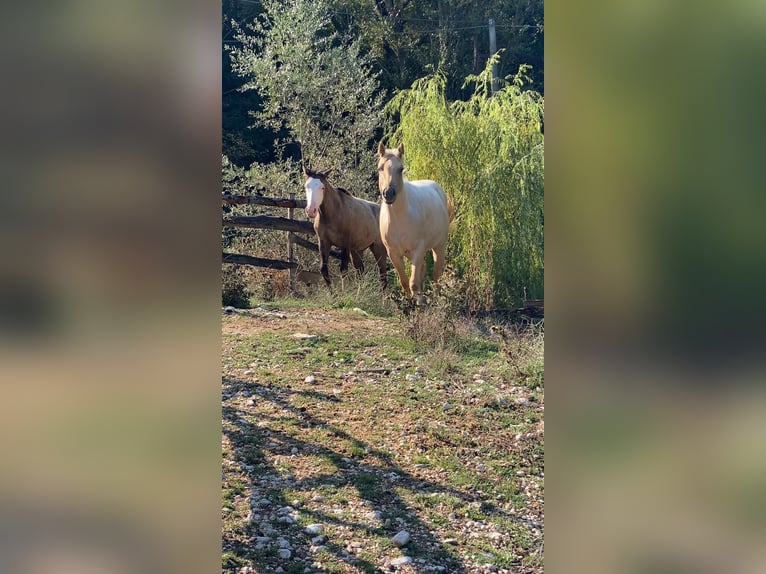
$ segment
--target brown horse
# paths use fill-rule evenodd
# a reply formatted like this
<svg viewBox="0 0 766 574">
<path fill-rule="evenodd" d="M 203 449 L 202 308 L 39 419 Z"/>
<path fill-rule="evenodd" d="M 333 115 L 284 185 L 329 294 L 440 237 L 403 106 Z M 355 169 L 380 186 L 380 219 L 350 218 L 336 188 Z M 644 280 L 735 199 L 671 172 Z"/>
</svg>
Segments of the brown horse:
<svg viewBox="0 0 766 574">
<path fill-rule="evenodd" d="M 422 289 L 425 276 L 425 253 L 430 250 L 434 259 L 432 282 L 436 285 L 444 269 L 449 228 L 455 214 L 452 203 L 438 183 L 430 180 L 407 181 L 403 176 L 403 163 L 404 147 L 402 143 L 395 149 L 387 149 L 381 141 L 378 151 L 379 190 L 384 201 L 380 213 L 380 233 L 388 254 L 398 274 L 405 296 L 410 299 L 414 297 L 418 305 L 426 304 Z M 404 256 L 411 260 L 411 274 L 408 282 L 404 261 Z"/>
<path fill-rule="evenodd" d="M 333 188 L 326 178 L 332 170 L 316 171 L 308 169 L 303 165 L 303 173 L 306 178 L 304 185 L 307 199 L 306 213 L 309 218 L 313 218 L 315 231 L 317 236 L 321 261 L 320 271 L 328 286 L 331 286 L 327 262 L 330 250 L 333 245 L 341 248 L 342 254 L 340 270 L 344 275 L 348 269 L 349 255 L 360 275 L 364 270 L 361 252 L 369 248 L 373 254 L 379 268 L 381 285 L 386 288 L 386 249 L 381 240 L 378 220 L 380 211 L 378 204 L 355 197 L 342 188 Z"/>
</svg>

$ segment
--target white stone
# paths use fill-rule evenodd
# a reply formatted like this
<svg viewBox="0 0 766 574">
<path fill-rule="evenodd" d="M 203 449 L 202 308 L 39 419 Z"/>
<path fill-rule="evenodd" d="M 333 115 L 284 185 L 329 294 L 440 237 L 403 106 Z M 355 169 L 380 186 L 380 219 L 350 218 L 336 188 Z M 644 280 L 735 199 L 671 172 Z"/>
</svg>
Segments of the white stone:
<svg viewBox="0 0 766 574">
<path fill-rule="evenodd" d="M 402 530 L 393 537 L 392 540 L 397 546 L 401 547 L 406 545 L 410 540 L 410 534 L 406 531 Z"/>
<path fill-rule="evenodd" d="M 412 562 L 412 558 L 408 556 L 402 556 L 391 561 L 391 566 L 396 567 L 402 566 L 406 564 L 408 564 Z"/>
<path fill-rule="evenodd" d="M 282 559 L 289 559 L 292 555 L 292 553 L 290 549 L 283 548 L 278 550 L 278 556 Z"/>
<path fill-rule="evenodd" d="M 291 544 L 290 543 L 287 539 L 281 537 L 279 538 L 278 538 L 276 542 L 279 548 L 291 548 Z"/>
<path fill-rule="evenodd" d="M 314 375 L 310 375 L 306 377 L 305 376 L 304 382 L 307 383 L 312 384 L 316 382 L 316 378 Z"/>
<path fill-rule="evenodd" d="M 311 524 L 307 526 L 306 525 L 305 531 L 306 533 L 311 535 L 315 535 L 319 534 L 323 532 L 323 526 L 324 525 L 316 523 L 318 524 Z"/>
<path fill-rule="evenodd" d="M 296 333 L 292 335 L 292 337 L 300 340 L 309 341 L 318 341 L 319 339 L 318 335 L 314 335 L 303 333 Z"/>
</svg>

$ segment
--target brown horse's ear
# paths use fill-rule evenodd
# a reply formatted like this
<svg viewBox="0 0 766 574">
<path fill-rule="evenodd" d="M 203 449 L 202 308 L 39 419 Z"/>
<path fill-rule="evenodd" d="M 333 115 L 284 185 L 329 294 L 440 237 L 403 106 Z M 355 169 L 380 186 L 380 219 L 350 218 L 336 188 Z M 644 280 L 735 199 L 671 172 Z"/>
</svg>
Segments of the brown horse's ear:
<svg viewBox="0 0 766 574">
<path fill-rule="evenodd" d="M 398 156 L 400 159 L 403 158 L 404 152 L 404 146 L 402 141 L 397 148 Z"/>
<path fill-rule="evenodd" d="M 386 150 L 385 146 L 382 141 L 379 144 L 378 151 L 378 153 L 377 151 L 379 157 L 383 157 L 385 154 Z"/>
<path fill-rule="evenodd" d="M 327 177 L 333 170 L 333 168 L 331 167 L 327 169 L 320 172 L 319 173 L 325 177 Z"/>
</svg>

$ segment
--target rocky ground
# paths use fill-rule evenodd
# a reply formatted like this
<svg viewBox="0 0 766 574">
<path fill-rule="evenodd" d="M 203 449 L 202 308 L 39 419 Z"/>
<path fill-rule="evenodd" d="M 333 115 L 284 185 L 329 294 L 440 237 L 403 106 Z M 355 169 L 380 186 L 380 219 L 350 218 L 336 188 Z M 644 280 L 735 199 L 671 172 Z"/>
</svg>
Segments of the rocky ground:
<svg viewBox="0 0 766 574">
<path fill-rule="evenodd" d="M 223 571 L 242 573 L 376 573 L 477 572 L 538 573 L 543 571 L 543 388 L 542 335 L 517 347 L 512 355 L 502 352 L 505 343 L 488 328 L 463 329 L 459 338 L 428 348 L 414 343 L 405 320 L 371 317 L 360 311 L 263 308 L 223 313 L 223 470 Z"/>
</svg>

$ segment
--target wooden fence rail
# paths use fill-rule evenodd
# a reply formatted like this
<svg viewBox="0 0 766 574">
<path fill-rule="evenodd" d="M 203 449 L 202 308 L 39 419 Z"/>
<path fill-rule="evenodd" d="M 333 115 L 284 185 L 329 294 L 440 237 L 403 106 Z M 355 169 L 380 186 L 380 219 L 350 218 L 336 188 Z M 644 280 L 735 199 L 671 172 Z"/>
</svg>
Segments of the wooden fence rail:
<svg viewBox="0 0 766 574">
<path fill-rule="evenodd" d="M 222 263 L 228 263 L 249 265 L 277 270 L 292 269 L 297 268 L 297 264 L 293 262 L 287 262 L 285 261 L 251 256 L 239 254 L 235 254 L 223 252 L 222 255 Z"/>
<path fill-rule="evenodd" d="M 261 229 L 272 229 L 284 231 L 314 235 L 315 231 L 312 222 L 306 221 L 294 220 L 282 217 L 261 215 L 253 216 L 242 216 L 224 215 L 222 221 L 224 226 L 243 227 Z"/>
<path fill-rule="evenodd" d="M 222 203 L 226 205 L 260 205 L 272 207 L 295 208 L 306 208 L 306 200 L 281 198 L 272 198 L 259 195 L 234 195 L 222 194 Z"/>
<path fill-rule="evenodd" d="M 292 238 L 295 244 L 299 245 L 318 254 L 318 245 L 308 240 L 296 235 Z M 341 256 L 340 251 L 335 248 L 331 248 L 329 255 L 334 258 L 340 260 Z"/>
<path fill-rule="evenodd" d="M 289 232 L 293 234 L 315 235 L 312 221 L 302 220 L 267 215 L 243 216 L 224 214 L 222 218 L 222 226 L 242 227 L 258 229 L 270 229 Z M 222 194 L 222 205 L 259 205 L 273 207 L 287 208 L 291 213 L 293 209 L 303 209 L 306 205 L 306 200 L 268 197 L 260 195 L 234 195 Z M 277 270 L 295 270 L 299 267 L 292 259 L 290 255 L 290 247 L 288 243 L 288 261 L 263 258 L 247 255 L 222 252 L 222 263 L 248 265 Z M 291 235 L 291 242 L 318 254 L 318 245 L 298 235 Z M 330 256 L 336 259 L 341 259 L 340 251 L 333 248 L 330 252 Z M 299 275 L 312 275 L 311 272 L 302 271 Z"/>
</svg>

